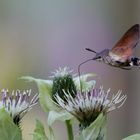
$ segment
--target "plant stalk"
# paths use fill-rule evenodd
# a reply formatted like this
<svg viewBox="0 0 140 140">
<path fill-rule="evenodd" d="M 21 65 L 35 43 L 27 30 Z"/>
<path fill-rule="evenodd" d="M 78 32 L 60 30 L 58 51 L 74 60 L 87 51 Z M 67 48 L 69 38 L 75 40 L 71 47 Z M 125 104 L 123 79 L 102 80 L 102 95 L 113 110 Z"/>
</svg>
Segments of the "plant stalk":
<svg viewBox="0 0 140 140">
<path fill-rule="evenodd" d="M 68 140 L 73 140 L 74 138 L 73 134 L 73 130 L 72 126 L 70 122 L 70 120 L 67 120 L 65 121 L 67 129 Z"/>
</svg>

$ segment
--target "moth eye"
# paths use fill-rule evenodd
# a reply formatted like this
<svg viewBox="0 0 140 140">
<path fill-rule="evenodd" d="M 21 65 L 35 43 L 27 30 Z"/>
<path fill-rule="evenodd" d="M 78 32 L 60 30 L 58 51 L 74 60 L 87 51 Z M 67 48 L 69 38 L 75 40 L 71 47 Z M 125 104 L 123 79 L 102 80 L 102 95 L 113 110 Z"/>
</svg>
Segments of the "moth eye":
<svg viewBox="0 0 140 140">
<path fill-rule="evenodd" d="M 99 56 L 98 55 L 98 59 L 101 59 L 103 57 Z"/>
<path fill-rule="evenodd" d="M 97 60 L 102 61 L 102 57 L 100 55 L 97 59 Z"/>
</svg>

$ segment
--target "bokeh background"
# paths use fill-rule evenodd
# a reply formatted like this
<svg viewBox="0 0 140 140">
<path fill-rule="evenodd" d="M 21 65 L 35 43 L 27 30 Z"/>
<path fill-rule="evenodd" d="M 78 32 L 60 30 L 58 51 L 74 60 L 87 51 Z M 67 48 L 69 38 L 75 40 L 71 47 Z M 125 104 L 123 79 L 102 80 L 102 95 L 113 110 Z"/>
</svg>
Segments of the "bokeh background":
<svg viewBox="0 0 140 140">
<path fill-rule="evenodd" d="M 84 50 L 85 46 L 98 51 L 99 51 L 105 48 L 111 48 L 119 39 L 126 30 L 136 23 L 140 23 L 140 1 L 138 0 L 86 0 L 24 0 L 20 1 L 16 0 L 0 0 L 0 87 L 12 89 L 20 88 L 18 89 L 32 88 L 33 93 L 38 92 L 35 84 L 24 83 L 24 82 L 18 79 L 18 77 L 29 75 L 38 78 L 46 79 L 52 74 L 50 73 L 59 67 L 68 66 L 76 72 L 78 64 L 87 59 L 93 57 L 93 54 Z M 131 134 L 140 132 L 140 120 L 139 122 L 140 114 L 140 73 L 139 69 L 135 69 L 128 71 L 123 70 L 107 66 L 107 65 L 95 62 L 89 62 L 82 67 L 82 73 L 90 72 L 94 72 L 100 76 L 96 79 L 99 85 L 103 85 L 105 89 L 111 88 L 112 93 L 116 93 L 120 89 L 122 89 L 124 94 L 127 94 L 128 98 L 124 106 L 120 109 L 110 113 L 108 116 L 108 140 L 118 140 Z M 27 114 L 23 120 L 23 134 L 25 140 L 31 140 L 33 130 L 35 126 L 35 119 L 39 119 L 46 124 L 46 114 L 41 110 L 38 104 L 31 112 Z M 61 123 L 55 123 L 53 127 L 58 140 L 66 140 L 66 127 Z M 140 46 L 139 44 L 135 51 L 135 55 L 140 56 Z"/>
</svg>

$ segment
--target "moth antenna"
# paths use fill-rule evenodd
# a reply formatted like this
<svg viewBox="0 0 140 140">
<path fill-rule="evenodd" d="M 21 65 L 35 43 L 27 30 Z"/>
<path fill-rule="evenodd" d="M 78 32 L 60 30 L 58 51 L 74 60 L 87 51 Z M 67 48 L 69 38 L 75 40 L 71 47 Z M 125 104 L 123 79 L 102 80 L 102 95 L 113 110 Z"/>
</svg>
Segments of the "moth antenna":
<svg viewBox="0 0 140 140">
<path fill-rule="evenodd" d="M 85 48 L 86 50 L 92 52 L 96 54 L 97 52 L 89 48 Z"/>
<path fill-rule="evenodd" d="M 80 69 L 82 65 L 92 60 L 95 60 L 93 58 L 91 59 L 89 59 L 83 62 L 78 65 L 78 73 L 80 85 L 80 91 L 82 94 L 82 87 L 81 78 L 81 74 Z"/>
</svg>

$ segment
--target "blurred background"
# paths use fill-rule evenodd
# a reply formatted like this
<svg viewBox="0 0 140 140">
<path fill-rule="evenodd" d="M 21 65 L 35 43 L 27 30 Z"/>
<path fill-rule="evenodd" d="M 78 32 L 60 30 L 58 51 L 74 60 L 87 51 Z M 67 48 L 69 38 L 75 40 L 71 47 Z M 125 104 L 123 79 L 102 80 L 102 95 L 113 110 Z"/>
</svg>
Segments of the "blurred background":
<svg viewBox="0 0 140 140">
<path fill-rule="evenodd" d="M 85 51 L 86 46 L 96 51 L 100 51 L 105 48 L 111 49 L 114 44 L 118 41 L 125 31 L 133 25 L 133 24 L 140 23 L 140 1 L 138 0 L 94 0 L 45 0 L 24 0 L 20 1 L 16 0 L 1 0 L 0 3 L 0 87 L 3 88 L 15 89 L 17 88 L 21 89 L 32 88 L 33 93 L 37 93 L 37 88 L 35 84 L 24 83 L 24 81 L 18 80 L 18 77 L 30 75 L 31 76 L 42 79 L 46 79 L 52 74 L 50 73 L 59 67 L 70 66 L 76 73 L 78 64 L 79 64 L 87 59 L 92 58 L 94 54 L 90 52 Z M 120 89 L 122 89 L 124 94 L 127 94 L 128 98 L 123 107 L 108 114 L 108 140 L 119 140 L 131 134 L 140 132 L 140 86 L 139 87 L 140 79 L 140 72 L 137 68 L 130 71 L 123 70 L 115 68 L 96 62 L 92 62 L 92 61 L 82 66 L 82 73 L 93 72 L 97 74 L 100 78 L 96 79 L 99 85 L 103 85 L 105 90 L 111 88 L 112 93 L 116 93 Z M 46 124 L 46 114 L 41 110 L 39 104 L 23 118 L 23 134 L 25 140 L 31 140 L 33 130 L 35 126 L 35 119 L 39 119 Z M 61 123 L 54 123 L 55 134 L 59 140 L 67 140 L 65 126 Z M 140 57 L 140 44 L 136 47 L 135 55 Z"/>
</svg>

